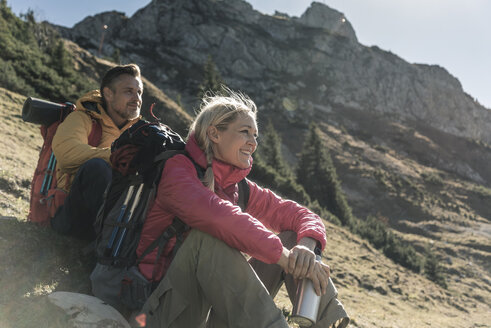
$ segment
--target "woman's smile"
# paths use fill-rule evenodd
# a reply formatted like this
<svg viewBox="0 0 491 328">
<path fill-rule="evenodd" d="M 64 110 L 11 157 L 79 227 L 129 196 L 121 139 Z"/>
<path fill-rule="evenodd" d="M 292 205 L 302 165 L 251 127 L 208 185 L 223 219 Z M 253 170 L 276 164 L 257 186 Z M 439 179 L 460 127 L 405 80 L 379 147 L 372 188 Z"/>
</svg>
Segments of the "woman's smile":
<svg viewBox="0 0 491 328">
<path fill-rule="evenodd" d="M 228 125 L 227 129 L 221 131 L 217 129 L 217 135 L 213 142 L 214 155 L 217 159 L 243 169 L 251 167 L 252 161 L 252 155 L 256 149 L 257 145 L 257 127 L 254 116 L 245 114 L 239 116 L 236 120 Z"/>
</svg>

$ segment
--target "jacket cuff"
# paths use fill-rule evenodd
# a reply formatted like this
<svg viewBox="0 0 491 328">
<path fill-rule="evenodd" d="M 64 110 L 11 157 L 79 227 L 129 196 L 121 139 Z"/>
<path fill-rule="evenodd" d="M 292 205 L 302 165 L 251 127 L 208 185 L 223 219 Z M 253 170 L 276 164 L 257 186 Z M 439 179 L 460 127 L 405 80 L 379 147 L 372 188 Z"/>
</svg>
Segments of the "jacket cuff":
<svg viewBox="0 0 491 328">
<path fill-rule="evenodd" d="M 307 231 L 303 232 L 297 234 L 297 245 L 301 239 L 307 237 L 309 237 L 317 241 L 317 243 L 316 247 L 318 247 L 322 250 L 324 250 L 327 241 L 326 238 L 325 234 L 316 233 L 316 232 L 309 230 L 311 231 Z"/>
</svg>

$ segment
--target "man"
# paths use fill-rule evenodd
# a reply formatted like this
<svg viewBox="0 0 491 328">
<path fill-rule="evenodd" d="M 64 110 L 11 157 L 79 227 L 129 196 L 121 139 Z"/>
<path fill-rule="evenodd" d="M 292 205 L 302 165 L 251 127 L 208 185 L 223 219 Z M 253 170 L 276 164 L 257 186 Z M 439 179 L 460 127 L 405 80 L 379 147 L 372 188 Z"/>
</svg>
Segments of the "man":
<svg viewBox="0 0 491 328">
<path fill-rule="evenodd" d="M 101 205 L 104 191 L 111 180 L 111 168 L 109 162 L 111 151 L 110 147 L 113 141 L 119 137 L 121 133 L 139 120 L 142 101 L 143 86 L 139 67 L 134 64 L 121 66 L 116 66 L 107 71 L 102 80 L 100 90 L 93 90 L 79 99 L 76 104 L 76 111 L 70 114 L 58 128 L 52 143 L 52 148 L 58 162 L 57 169 L 58 188 L 62 188 L 67 195 L 65 201 L 51 220 L 51 226 L 57 232 L 91 240 L 95 239 L 95 232 L 93 226 L 98 210 Z M 91 146 L 94 142 L 94 134 L 97 146 Z"/>
</svg>

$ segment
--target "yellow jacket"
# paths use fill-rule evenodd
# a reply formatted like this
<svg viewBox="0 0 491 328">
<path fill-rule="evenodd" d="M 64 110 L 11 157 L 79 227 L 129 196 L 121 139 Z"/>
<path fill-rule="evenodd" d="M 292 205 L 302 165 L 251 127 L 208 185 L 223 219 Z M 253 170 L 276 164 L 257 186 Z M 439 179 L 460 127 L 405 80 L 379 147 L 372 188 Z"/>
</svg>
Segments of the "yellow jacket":
<svg viewBox="0 0 491 328">
<path fill-rule="evenodd" d="M 59 126 L 53 138 L 52 147 L 54 153 L 57 160 L 56 173 L 58 187 L 68 192 L 71 186 L 74 177 L 79 167 L 88 160 L 94 158 L 101 158 L 110 164 L 109 160 L 111 152 L 110 147 L 113 141 L 119 137 L 121 133 L 135 123 L 139 118 L 130 121 L 120 129 L 115 124 L 102 107 L 102 99 L 99 90 L 93 90 L 81 97 L 76 103 L 76 110 L 67 116 L 65 120 Z M 88 137 L 92 128 L 92 119 L 97 120 L 102 128 L 102 134 L 100 144 L 96 147 L 88 146 Z"/>
</svg>

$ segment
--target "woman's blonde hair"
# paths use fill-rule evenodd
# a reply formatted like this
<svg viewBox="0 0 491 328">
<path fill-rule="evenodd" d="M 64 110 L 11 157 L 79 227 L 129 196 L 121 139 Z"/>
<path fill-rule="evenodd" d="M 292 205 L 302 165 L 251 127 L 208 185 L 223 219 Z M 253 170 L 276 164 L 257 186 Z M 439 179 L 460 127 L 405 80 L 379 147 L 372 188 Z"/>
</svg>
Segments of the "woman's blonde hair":
<svg viewBox="0 0 491 328">
<path fill-rule="evenodd" d="M 257 108 L 254 102 L 246 95 L 240 92 L 235 92 L 223 86 L 220 95 L 206 94 L 203 98 L 200 106 L 200 110 L 190 127 L 188 139 L 193 132 L 199 148 L 204 151 L 207 161 L 207 168 L 204 176 L 202 180 L 203 184 L 214 192 L 214 175 L 211 164 L 214 157 L 212 143 L 207 134 L 208 127 L 214 126 L 221 131 L 226 130 L 229 124 L 235 121 L 240 114 L 252 115 L 253 118 L 256 119 Z"/>
</svg>

